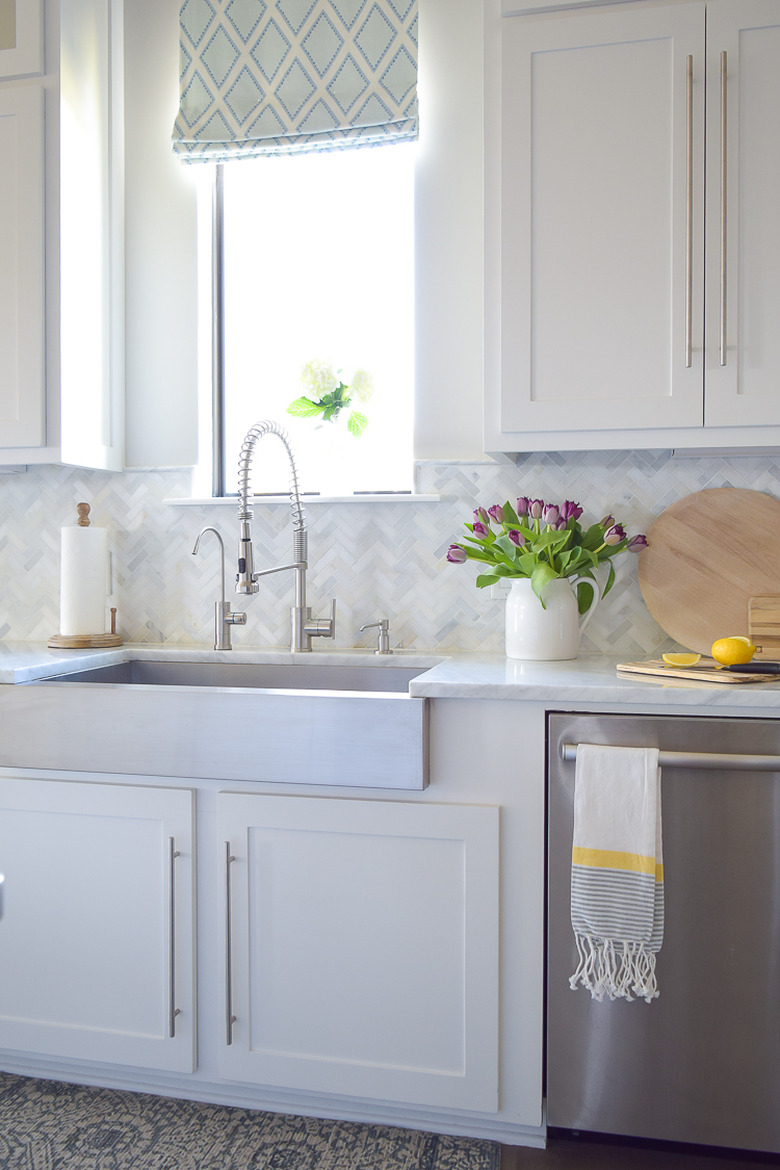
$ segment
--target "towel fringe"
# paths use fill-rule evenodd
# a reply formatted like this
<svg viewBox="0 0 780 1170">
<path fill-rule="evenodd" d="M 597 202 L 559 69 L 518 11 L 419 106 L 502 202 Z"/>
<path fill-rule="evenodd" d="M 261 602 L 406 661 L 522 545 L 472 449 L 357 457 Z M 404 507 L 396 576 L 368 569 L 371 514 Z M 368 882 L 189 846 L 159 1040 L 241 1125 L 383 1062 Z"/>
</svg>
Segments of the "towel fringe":
<svg viewBox="0 0 780 1170">
<path fill-rule="evenodd" d="M 595 939 L 591 934 L 575 934 L 578 954 L 578 966 L 569 980 L 572 991 L 581 986 L 589 991 L 595 1000 L 601 1002 L 605 995 L 611 1000 L 623 998 L 630 1003 L 636 995 L 649 1003 L 659 995 L 656 977 L 656 954 L 647 949 L 645 943 L 617 942 L 612 939 Z"/>
</svg>

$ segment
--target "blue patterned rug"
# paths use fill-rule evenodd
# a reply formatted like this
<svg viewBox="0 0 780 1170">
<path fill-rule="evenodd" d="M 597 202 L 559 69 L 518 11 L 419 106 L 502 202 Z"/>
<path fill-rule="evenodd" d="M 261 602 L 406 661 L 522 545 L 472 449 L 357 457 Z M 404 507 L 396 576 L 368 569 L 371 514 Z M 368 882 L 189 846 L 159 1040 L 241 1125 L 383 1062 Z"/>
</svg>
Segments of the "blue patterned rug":
<svg viewBox="0 0 780 1170">
<path fill-rule="evenodd" d="M 393 1127 L 311 1119 L 98 1088 L 85 1087 L 0 1073 L 0 1169 L 5 1170 L 499 1170 L 499 1148 L 497 1143 L 405 1130 Z"/>
</svg>

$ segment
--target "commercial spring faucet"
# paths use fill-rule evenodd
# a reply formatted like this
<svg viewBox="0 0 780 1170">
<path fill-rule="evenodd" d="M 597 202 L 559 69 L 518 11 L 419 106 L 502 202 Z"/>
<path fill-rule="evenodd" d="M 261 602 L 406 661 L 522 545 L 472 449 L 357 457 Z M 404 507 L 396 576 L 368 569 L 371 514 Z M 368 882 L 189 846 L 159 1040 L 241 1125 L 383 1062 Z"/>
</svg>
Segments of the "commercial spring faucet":
<svg viewBox="0 0 780 1170">
<path fill-rule="evenodd" d="M 312 619 L 311 611 L 306 602 L 306 580 L 308 545 L 306 522 L 300 499 L 296 464 L 286 431 L 274 420 L 266 420 L 254 424 L 246 434 L 240 451 L 238 473 L 238 511 L 239 527 L 238 571 L 235 591 L 242 594 L 253 594 L 259 591 L 258 578 L 291 569 L 294 573 L 294 603 L 291 607 L 291 651 L 296 652 L 310 652 L 312 637 L 334 638 L 336 625 L 336 600 L 332 598 L 330 618 L 326 619 Z M 255 571 L 250 524 L 253 517 L 253 509 L 249 483 L 249 476 L 255 445 L 265 434 L 273 434 L 283 442 L 290 465 L 290 496 L 293 526 L 293 559 L 291 563 Z"/>
</svg>

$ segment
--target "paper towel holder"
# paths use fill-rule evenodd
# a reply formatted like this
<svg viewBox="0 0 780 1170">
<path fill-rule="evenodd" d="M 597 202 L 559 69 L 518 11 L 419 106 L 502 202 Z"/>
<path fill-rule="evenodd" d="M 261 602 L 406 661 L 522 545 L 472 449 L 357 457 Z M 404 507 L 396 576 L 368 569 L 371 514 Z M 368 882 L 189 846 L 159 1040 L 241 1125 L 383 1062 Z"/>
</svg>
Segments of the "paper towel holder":
<svg viewBox="0 0 780 1170">
<path fill-rule="evenodd" d="M 60 649 L 73 648 L 81 649 L 88 648 L 104 648 L 122 645 L 122 637 L 117 632 L 116 626 L 117 620 L 117 608 L 112 606 L 110 610 L 111 620 L 109 633 L 69 635 L 54 634 L 48 641 L 47 647 Z M 91 523 L 89 519 L 90 505 L 86 503 L 78 503 L 77 508 L 77 527 L 89 527 Z"/>
<path fill-rule="evenodd" d="M 90 635 L 54 635 L 48 640 L 47 647 L 52 648 L 62 649 L 71 648 L 83 649 L 88 648 L 105 648 L 123 645 L 122 637 L 116 631 L 116 622 L 117 608 L 112 606 L 110 610 L 111 618 L 111 632 L 107 633 Z"/>
</svg>

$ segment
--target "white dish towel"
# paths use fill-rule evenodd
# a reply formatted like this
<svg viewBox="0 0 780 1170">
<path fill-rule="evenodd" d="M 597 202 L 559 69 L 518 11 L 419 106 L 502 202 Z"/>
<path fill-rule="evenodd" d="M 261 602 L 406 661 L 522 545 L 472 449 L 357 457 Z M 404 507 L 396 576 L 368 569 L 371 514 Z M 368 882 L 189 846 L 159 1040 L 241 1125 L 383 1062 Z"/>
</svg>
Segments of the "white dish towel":
<svg viewBox="0 0 780 1170">
<path fill-rule="evenodd" d="M 641 997 L 648 1002 L 659 995 L 656 978 L 656 955 L 663 941 L 664 900 L 661 819 L 661 787 L 657 748 L 629 748 L 579 743 L 576 757 L 571 892 L 571 917 L 580 961 L 569 982 L 573 990 L 584 986 L 596 1000 Z"/>
</svg>

